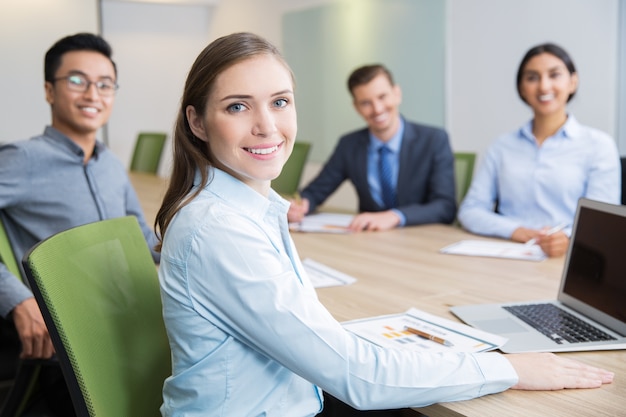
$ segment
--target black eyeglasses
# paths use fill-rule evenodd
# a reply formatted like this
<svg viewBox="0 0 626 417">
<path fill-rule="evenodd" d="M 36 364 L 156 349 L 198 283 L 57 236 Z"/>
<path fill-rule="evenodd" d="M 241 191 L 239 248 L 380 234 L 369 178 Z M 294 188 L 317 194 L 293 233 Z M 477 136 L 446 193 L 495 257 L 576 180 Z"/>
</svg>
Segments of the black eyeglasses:
<svg viewBox="0 0 626 417">
<path fill-rule="evenodd" d="M 112 96 L 119 87 L 114 81 L 106 79 L 97 81 L 90 81 L 83 75 L 77 74 L 74 74 L 63 77 L 59 77 L 52 80 L 54 82 L 62 80 L 65 80 L 68 88 L 73 91 L 86 93 L 92 84 L 95 85 L 98 92 L 101 96 Z"/>
</svg>

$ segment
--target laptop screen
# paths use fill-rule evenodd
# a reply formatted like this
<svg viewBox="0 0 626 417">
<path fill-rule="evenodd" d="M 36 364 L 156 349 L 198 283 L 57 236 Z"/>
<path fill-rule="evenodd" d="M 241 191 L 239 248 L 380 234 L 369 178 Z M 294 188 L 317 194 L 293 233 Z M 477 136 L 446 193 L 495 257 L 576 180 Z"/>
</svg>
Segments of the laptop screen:
<svg viewBox="0 0 626 417">
<path fill-rule="evenodd" d="M 610 327 L 622 333 L 626 325 L 626 206 L 617 206 L 581 198 L 572 235 L 572 240 L 567 257 L 565 275 L 559 295 L 559 299 L 567 304 L 581 302 L 613 318 L 616 322 Z M 576 304 L 575 309 L 585 309 Z M 597 320 L 604 322 L 600 317 L 593 317 Z M 584 311 L 592 316 L 594 312 Z"/>
</svg>

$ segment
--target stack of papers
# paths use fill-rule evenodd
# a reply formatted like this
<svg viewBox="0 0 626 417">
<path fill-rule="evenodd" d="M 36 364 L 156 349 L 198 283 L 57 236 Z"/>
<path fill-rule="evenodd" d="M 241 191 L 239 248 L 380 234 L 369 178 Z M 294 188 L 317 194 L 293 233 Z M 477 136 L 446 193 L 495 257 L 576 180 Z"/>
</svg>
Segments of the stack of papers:
<svg viewBox="0 0 626 417">
<path fill-rule="evenodd" d="M 412 307 L 406 312 L 401 314 L 381 316 L 345 322 L 341 324 L 347 329 L 360 337 L 383 347 L 406 350 L 416 350 L 432 352 L 448 351 L 469 352 L 481 352 L 496 349 L 504 345 L 508 339 L 503 337 L 479 330 L 464 324 L 432 315 Z M 437 340 L 431 340 L 425 336 L 419 336 L 407 330 L 407 326 Z"/>
<path fill-rule="evenodd" d="M 540 261 L 546 259 L 546 255 L 538 245 L 528 245 L 521 243 L 475 240 L 463 240 L 445 247 L 440 250 L 441 253 L 448 254 L 489 257 L 516 259 L 534 261 Z"/>
<path fill-rule="evenodd" d="M 307 215 L 300 223 L 290 223 L 289 227 L 291 231 L 304 232 L 331 233 L 349 233 L 348 227 L 352 221 L 354 216 L 347 214 L 325 213 L 316 213 L 318 214 Z"/>
</svg>

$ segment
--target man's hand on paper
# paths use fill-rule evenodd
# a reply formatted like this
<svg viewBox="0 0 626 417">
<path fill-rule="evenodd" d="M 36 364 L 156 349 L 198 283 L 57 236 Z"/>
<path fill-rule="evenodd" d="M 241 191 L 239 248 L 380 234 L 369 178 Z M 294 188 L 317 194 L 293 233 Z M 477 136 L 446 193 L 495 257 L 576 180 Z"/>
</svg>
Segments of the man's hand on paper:
<svg viewBox="0 0 626 417">
<path fill-rule="evenodd" d="M 308 213 L 310 205 L 308 199 L 304 198 L 305 199 L 294 199 L 290 200 L 291 204 L 287 215 L 289 223 L 294 223 L 301 222 L 304 217 Z"/>
<path fill-rule="evenodd" d="M 361 213 L 355 216 L 349 227 L 350 230 L 355 232 L 364 231 L 381 231 L 393 229 L 400 224 L 400 218 L 391 210 L 381 212 L 369 212 Z"/>
</svg>

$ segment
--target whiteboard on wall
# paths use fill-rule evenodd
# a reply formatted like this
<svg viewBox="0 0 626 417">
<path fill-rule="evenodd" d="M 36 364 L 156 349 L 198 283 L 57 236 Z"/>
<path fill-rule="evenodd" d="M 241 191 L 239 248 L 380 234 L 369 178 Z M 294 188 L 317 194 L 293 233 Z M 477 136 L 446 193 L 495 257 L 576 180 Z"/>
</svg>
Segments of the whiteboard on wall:
<svg viewBox="0 0 626 417">
<path fill-rule="evenodd" d="M 0 82 L 0 112 L 2 119 L 0 126 L 0 143 L 26 139 L 42 133 L 45 125 L 50 124 L 50 110 L 45 100 L 43 67 L 44 55 L 55 41 L 65 36 L 79 32 L 99 33 L 99 0 L 1 0 L 0 5 L 0 54 L 3 58 Z"/>
</svg>

